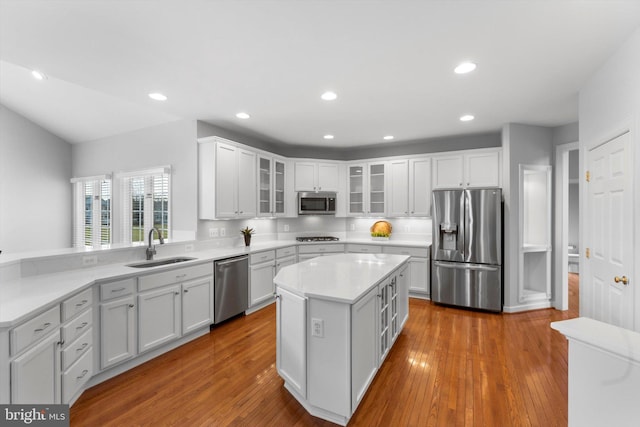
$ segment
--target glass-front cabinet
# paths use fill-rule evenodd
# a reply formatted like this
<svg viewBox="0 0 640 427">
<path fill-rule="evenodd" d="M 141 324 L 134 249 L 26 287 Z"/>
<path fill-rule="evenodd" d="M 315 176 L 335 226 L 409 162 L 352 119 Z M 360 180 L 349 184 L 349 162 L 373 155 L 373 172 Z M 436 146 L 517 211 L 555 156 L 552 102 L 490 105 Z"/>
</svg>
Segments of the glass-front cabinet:
<svg viewBox="0 0 640 427">
<path fill-rule="evenodd" d="M 352 216 L 378 216 L 385 215 L 386 211 L 386 201 L 385 162 L 378 163 L 358 164 L 348 165 L 349 185 L 348 195 L 349 199 L 348 214 Z"/>
<path fill-rule="evenodd" d="M 258 215 L 263 217 L 276 216 L 283 216 L 285 213 L 285 163 L 282 159 L 259 156 L 258 165 L 258 186 L 259 190 L 258 195 L 259 198 L 258 203 L 259 210 Z"/>
</svg>

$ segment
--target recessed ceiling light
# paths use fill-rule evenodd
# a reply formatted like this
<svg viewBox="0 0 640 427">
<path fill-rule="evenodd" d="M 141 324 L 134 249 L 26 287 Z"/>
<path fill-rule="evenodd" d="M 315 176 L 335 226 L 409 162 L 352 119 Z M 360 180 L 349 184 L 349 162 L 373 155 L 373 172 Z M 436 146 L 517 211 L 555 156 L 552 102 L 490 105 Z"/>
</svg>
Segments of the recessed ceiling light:
<svg viewBox="0 0 640 427">
<path fill-rule="evenodd" d="M 149 93 L 149 95 L 148 95 L 151 99 L 159 101 L 166 101 L 167 99 L 167 98 L 164 94 L 160 93 Z"/>
<path fill-rule="evenodd" d="M 33 70 L 31 73 L 33 77 L 37 80 L 43 80 L 47 77 L 43 73 L 37 70 Z"/>
<path fill-rule="evenodd" d="M 250 117 L 250 115 L 248 113 L 244 112 L 240 112 L 236 114 L 236 117 L 240 119 L 249 119 Z"/>
<path fill-rule="evenodd" d="M 460 121 L 467 122 L 465 121 L 470 121 L 474 120 L 475 117 L 472 115 L 464 115 L 460 117 Z"/>
<path fill-rule="evenodd" d="M 394 136 L 390 135 L 386 135 L 388 136 L 384 136 L 383 139 L 386 140 L 393 140 L 394 138 Z"/>
<path fill-rule="evenodd" d="M 337 94 L 336 93 L 331 91 L 324 92 L 321 96 L 322 99 L 325 100 L 329 101 L 334 100 L 337 98 Z"/>
<path fill-rule="evenodd" d="M 323 135 L 325 136 L 322 138 L 327 139 L 329 140 L 334 139 L 334 135 L 328 134 L 327 135 Z"/>
<path fill-rule="evenodd" d="M 468 73 L 476 69 L 476 64 L 471 62 L 464 62 L 460 64 L 454 69 L 455 73 L 459 74 L 463 74 Z"/>
</svg>

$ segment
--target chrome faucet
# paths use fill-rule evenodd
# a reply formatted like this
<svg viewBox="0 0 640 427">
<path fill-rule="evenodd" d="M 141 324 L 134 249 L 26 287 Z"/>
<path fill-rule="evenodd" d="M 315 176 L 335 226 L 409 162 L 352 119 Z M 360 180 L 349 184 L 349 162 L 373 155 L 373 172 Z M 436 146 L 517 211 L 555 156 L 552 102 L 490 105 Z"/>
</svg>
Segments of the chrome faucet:
<svg viewBox="0 0 640 427">
<path fill-rule="evenodd" d="M 154 230 L 155 230 L 159 238 L 160 244 L 164 244 L 164 239 L 161 232 L 158 228 L 155 227 L 150 230 L 148 237 L 149 242 L 148 247 L 146 250 L 146 259 L 148 260 L 152 260 L 154 255 L 156 254 L 156 252 L 155 245 L 152 245 L 152 239 Z"/>
</svg>

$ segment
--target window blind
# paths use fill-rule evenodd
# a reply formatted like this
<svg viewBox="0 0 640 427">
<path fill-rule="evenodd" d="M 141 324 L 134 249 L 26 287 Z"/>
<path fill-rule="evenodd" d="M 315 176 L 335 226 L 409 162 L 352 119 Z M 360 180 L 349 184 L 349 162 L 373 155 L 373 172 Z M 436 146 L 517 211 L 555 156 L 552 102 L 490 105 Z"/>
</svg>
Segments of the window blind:
<svg viewBox="0 0 640 427">
<path fill-rule="evenodd" d="M 71 180 L 74 187 L 74 216 L 73 220 L 74 226 L 73 247 L 98 247 L 110 244 L 112 240 L 112 215 L 111 204 L 112 200 L 111 179 L 110 175 L 75 178 Z"/>
</svg>

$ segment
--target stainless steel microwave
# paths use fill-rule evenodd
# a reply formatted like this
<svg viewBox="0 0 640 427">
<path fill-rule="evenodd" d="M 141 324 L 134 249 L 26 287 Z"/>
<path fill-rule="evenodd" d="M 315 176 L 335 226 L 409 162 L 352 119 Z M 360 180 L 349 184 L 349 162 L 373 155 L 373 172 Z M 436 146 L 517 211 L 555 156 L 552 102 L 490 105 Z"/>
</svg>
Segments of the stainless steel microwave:
<svg viewBox="0 0 640 427">
<path fill-rule="evenodd" d="M 335 215 L 336 209 L 336 192 L 298 192 L 298 215 Z"/>
</svg>

